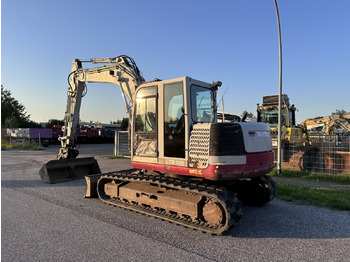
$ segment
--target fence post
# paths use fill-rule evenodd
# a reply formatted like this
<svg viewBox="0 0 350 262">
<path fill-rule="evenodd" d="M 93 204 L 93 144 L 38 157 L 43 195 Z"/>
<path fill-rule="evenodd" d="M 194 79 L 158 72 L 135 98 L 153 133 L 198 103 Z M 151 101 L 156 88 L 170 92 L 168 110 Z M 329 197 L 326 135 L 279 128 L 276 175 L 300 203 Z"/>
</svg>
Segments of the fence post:
<svg viewBox="0 0 350 262">
<path fill-rule="evenodd" d="M 117 149 L 116 147 L 117 156 L 121 155 L 120 154 L 120 133 L 118 130 L 117 135 Z"/>
<path fill-rule="evenodd" d="M 117 153 L 118 149 L 117 151 L 118 145 L 118 132 L 116 129 L 115 133 L 114 144 L 114 156 L 118 156 L 118 151 Z"/>
</svg>

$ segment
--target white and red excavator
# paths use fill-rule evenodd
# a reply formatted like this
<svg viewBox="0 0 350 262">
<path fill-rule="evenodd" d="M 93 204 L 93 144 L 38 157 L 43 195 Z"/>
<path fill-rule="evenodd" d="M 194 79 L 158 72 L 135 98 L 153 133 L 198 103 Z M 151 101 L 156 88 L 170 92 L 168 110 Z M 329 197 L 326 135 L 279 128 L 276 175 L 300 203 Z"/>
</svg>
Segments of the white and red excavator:
<svg viewBox="0 0 350 262">
<path fill-rule="evenodd" d="M 132 58 L 124 55 L 113 58 L 82 60 L 75 59 L 72 64 L 72 70 L 68 78 L 68 95 L 64 134 L 60 139 L 61 145 L 57 159 L 47 162 L 39 172 L 42 180 L 47 183 L 55 183 L 85 177 L 87 182 L 87 196 L 92 196 L 96 193 L 103 202 L 116 206 L 132 210 L 211 234 L 220 235 L 238 222 L 241 217 L 241 203 L 261 206 L 272 200 L 275 195 L 275 183 L 267 174 L 274 167 L 274 160 L 269 126 L 265 123 L 239 122 L 225 123 L 217 121 L 217 89 L 221 86 L 221 82 L 207 83 L 186 76 L 174 79 L 145 82 L 140 71 Z M 102 173 L 95 158 L 78 158 L 76 133 L 79 122 L 79 115 L 82 98 L 86 90 L 86 82 L 114 83 L 121 88 L 130 122 L 131 152 L 131 162 L 133 169 L 106 173 Z M 88 62 L 94 64 L 100 63 L 104 65 L 84 69 L 82 64 Z"/>
</svg>

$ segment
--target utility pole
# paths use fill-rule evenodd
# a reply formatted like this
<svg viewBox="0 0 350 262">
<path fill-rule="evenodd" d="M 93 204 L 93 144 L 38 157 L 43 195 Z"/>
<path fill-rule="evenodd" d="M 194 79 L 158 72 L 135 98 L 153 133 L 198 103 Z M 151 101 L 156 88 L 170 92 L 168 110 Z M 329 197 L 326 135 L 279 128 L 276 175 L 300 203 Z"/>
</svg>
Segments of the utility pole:
<svg viewBox="0 0 350 262">
<path fill-rule="evenodd" d="M 278 148 L 277 169 L 277 173 L 278 175 L 282 174 L 282 114 L 282 63 L 282 51 L 281 32 L 280 23 L 278 7 L 277 2 L 277 0 L 274 0 L 275 4 L 276 13 L 278 29 L 279 45 L 279 89 L 278 106 L 279 110 L 278 111 Z"/>
</svg>

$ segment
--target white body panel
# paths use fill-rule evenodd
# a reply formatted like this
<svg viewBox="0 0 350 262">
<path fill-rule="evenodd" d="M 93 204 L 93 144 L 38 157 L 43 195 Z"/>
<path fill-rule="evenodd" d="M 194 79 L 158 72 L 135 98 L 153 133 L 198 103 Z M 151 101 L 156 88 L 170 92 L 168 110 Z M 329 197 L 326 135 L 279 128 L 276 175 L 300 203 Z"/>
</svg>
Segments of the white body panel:
<svg viewBox="0 0 350 262">
<path fill-rule="evenodd" d="M 241 165 L 246 164 L 246 155 L 240 155 L 238 156 L 209 156 L 209 164 L 212 165 Z"/>
<path fill-rule="evenodd" d="M 264 123 L 258 123 L 248 122 L 250 123 L 243 122 L 239 122 L 242 128 L 243 133 L 244 143 L 245 149 L 247 153 L 253 153 L 271 151 L 272 149 L 272 142 L 270 133 L 270 129 L 268 125 Z"/>
</svg>

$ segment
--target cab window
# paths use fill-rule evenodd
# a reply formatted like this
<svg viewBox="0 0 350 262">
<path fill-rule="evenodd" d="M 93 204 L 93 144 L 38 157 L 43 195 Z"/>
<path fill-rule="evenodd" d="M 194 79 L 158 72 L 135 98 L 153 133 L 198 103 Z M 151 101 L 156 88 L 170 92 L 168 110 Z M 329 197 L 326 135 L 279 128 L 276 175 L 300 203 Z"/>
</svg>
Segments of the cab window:
<svg viewBox="0 0 350 262">
<path fill-rule="evenodd" d="M 192 119 L 194 122 L 205 123 L 210 123 L 214 122 L 215 117 L 214 114 L 214 98 L 213 93 L 211 89 L 202 87 L 197 85 L 192 85 L 191 88 L 191 95 Z"/>
<path fill-rule="evenodd" d="M 156 132 L 156 91 L 157 93 L 156 87 L 146 87 L 148 88 L 143 88 L 139 90 L 136 97 L 136 101 L 135 124 L 135 132 L 137 133 L 141 132 L 146 133 L 150 133 Z"/>
</svg>

